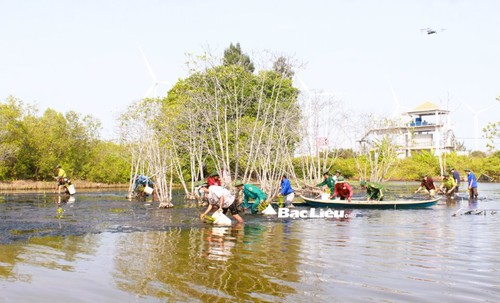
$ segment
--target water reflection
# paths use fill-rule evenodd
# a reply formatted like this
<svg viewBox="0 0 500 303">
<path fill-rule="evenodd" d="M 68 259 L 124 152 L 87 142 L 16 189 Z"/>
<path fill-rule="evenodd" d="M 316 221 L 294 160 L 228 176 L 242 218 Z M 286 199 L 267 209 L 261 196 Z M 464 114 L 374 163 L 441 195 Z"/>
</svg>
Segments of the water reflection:
<svg viewBox="0 0 500 303">
<path fill-rule="evenodd" d="M 243 229 L 241 225 L 238 225 L 234 227 L 224 227 L 212 226 L 214 227 L 203 229 L 206 231 L 206 235 L 204 237 L 206 240 L 206 246 L 202 256 L 210 260 L 221 261 L 227 261 L 232 255 L 232 250 L 235 246 L 237 242 L 242 242 L 243 236 Z"/>
<path fill-rule="evenodd" d="M 14 243 L 7 245 L 2 245 L 0 252 L 0 275 L 11 281 L 19 280 L 25 282 L 30 282 L 32 279 L 31 275 L 26 275 L 20 274 L 16 268 L 16 264 L 23 264 L 23 266 L 47 268 L 53 270 L 74 271 L 81 255 L 93 255 L 97 252 L 96 248 L 99 244 L 98 238 L 94 235 L 88 235 L 81 237 L 66 237 L 58 236 L 36 237 L 31 238 L 28 242 L 22 245 L 18 243 Z"/>
<path fill-rule="evenodd" d="M 212 302 L 233 302 L 237 299 L 241 301 L 247 300 L 256 302 L 263 301 L 267 298 L 284 298 L 287 293 L 294 293 L 294 288 L 285 286 L 283 282 L 297 282 L 299 277 L 296 273 L 294 260 L 297 258 L 298 246 L 287 243 L 289 247 L 296 247 L 283 254 L 279 252 L 285 249 L 280 245 L 269 246 L 269 238 L 277 240 L 274 244 L 281 242 L 282 229 L 265 228 L 239 225 L 234 227 L 214 227 L 199 229 L 172 229 L 166 232 L 135 233 L 120 239 L 117 248 L 115 280 L 119 288 L 143 295 L 151 295 L 183 301 L 193 297 Z"/>
</svg>

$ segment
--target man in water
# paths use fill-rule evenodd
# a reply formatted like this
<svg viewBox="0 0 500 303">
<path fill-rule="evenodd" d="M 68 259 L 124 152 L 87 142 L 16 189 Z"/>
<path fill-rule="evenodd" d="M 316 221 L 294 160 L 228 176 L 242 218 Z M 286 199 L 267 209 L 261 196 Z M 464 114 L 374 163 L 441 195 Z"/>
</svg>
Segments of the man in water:
<svg viewBox="0 0 500 303">
<path fill-rule="evenodd" d="M 465 171 L 467 175 L 467 180 L 469 195 L 469 199 L 474 199 L 478 197 L 477 183 L 477 179 L 474 173 L 469 169 L 465 169 Z"/>
<path fill-rule="evenodd" d="M 56 175 L 54 178 L 56 179 L 56 184 L 55 193 L 56 191 L 59 195 L 60 193 L 61 187 L 66 185 L 67 184 L 71 184 L 71 183 L 67 177 L 66 172 L 62 168 L 60 164 L 59 163 L 56 167 L 55 171 Z"/>
<path fill-rule="evenodd" d="M 336 182 L 332 177 L 328 171 L 324 171 L 323 174 L 324 180 L 320 183 L 315 186 L 317 187 L 321 187 L 325 185 L 329 188 L 330 192 L 330 195 L 333 195 L 334 191 L 335 184 Z"/>
<path fill-rule="evenodd" d="M 450 178 L 450 176 L 448 173 L 444 173 L 443 178 L 443 180 L 440 186 L 440 191 L 445 194 L 446 194 L 446 196 L 453 199 L 456 187 L 457 186 L 455 181 L 454 178 Z"/>
<path fill-rule="evenodd" d="M 459 190 L 460 182 L 461 180 L 459 172 L 453 168 L 451 168 L 451 172 L 454 180 L 456 184 L 455 191 L 456 192 L 460 191 Z"/>
<path fill-rule="evenodd" d="M 362 188 L 366 188 L 366 196 L 368 201 L 372 200 L 381 201 L 383 200 L 385 189 L 385 187 L 378 183 L 361 181 L 360 184 Z"/>
<path fill-rule="evenodd" d="M 293 200 L 295 195 L 289 179 L 288 179 L 286 175 L 283 175 L 282 178 L 280 188 L 280 194 L 284 197 L 285 207 L 291 208 L 294 207 L 292 203 Z"/>
<path fill-rule="evenodd" d="M 207 179 L 207 184 L 210 186 L 215 185 L 222 186 L 221 179 L 220 181 L 219 174 L 215 172 L 210 175 L 209 176 Z"/>
<path fill-rule="evenodd" d="M 225 188 L 221 186 L 215 185 L 210 186 L 206 183 L 201 185 L 201 191 L 204 192 L 207 197 L 209 202 L 208 206 L 206 210 L 200 217 L 203 219 L 205 215 L 211 211 L 214 206 L 220 208 L 225 215 L 229 210 L 232 215 L 239 223 L 243 223 L 244 221 L 238 212 L 237 206 L 235 202 L 235 197 L 230 191 Z"/>
<path fill-rule="evenodd" d="M 353 190 L 349 183 L 345 181 L 343 176 L 339 176 L 336 182 L 334 187 L 334 191 L 333 195 L 330 196 L 330 200 L 337 196 L 339 196 L 341 200 L 348 200 L 348 202 L 351 202 L 352 197 L 353 193 Z"/>
<path fill-rule="evenodd" d="M 434 197 L 436 193 L 436 189 L 432 179 L 431 177 L 427 175 L 423 175 L 421 183 L 418 189 L 414 192 L 415 194 L 417 193 L 424 188 L 425 188 L 431 198 L 433 198 Z"/>
<path fill-rule="evenodd" d="M 252 204 L 251 209 L 252 214 L 256 214 L 258 211 L 258 207 L 261 201 L 266 201 L 267 197 L 263 190 L 256 186 L 251 184 L 245 184 L 241 181 L 235 181 L 235 186 L 239 191 L 242 190 L 244 195 L 243 202 L 243 208 L 245 209 L 250 208 L 249 199 L 254 199 L 254 203 Z"/>
</svg>

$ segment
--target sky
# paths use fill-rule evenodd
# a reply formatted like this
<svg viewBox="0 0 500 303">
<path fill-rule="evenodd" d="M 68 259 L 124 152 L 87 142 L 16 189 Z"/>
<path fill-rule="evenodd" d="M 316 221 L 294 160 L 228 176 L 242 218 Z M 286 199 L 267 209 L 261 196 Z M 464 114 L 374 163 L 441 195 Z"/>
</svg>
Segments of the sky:
<svg viewBox="0 0 500 303">
<path fill-rule="evenodd" d="M 334 93 L 355 113 L 369 112 L 380 115 L 413 108 L 428 100 L 450 111 L 457 138 L 470 149 L 475 149 L 475 116 L 480 130 L 488 123 L 500 120 L 500 67 L 500 1 L 492 0 L 383 0 L 377 1 L 341 0 L 276 0 L 231 1 L 227 0 L 114 0 L 0 0 L 0 101 L 13 96 L 38 107 L 42 112 L 49 107 L 63 113 L 72 110 L 84 115 L 92 115 L 101 121 L 104 129 L 101 137 L 108 139 L 116 137 L 116 118 L 131 104 L 143 98 L 153 82 L 144 59 L 146 57 L 157 79 L 173 83 L 187 76 L 187 54 L 201 55 L 208 50 L 221 56 L 230 43 L 240 43 L 243 51 L 252 57 L 267 51 L 293 58 L 305 65 L 295 73 L 312 90 Z M 480 139 L 478 149 L 485 150 L 486 140 Z M 436 29 L 436 34 L 428 35 L 424 28 Z M 159 86 L 158 93 L 165 93 L 169 86 Z"/>
</svg>

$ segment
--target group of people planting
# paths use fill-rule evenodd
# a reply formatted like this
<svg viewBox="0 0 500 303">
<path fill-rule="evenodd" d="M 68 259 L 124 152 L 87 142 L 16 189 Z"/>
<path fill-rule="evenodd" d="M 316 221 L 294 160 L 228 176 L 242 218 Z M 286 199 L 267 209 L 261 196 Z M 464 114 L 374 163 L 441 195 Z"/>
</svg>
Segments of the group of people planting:
<svg viewBox="0 0 500 303">
<path fill-rule="evenodd" d="M 423 175 L 420 186 L 415 192 L 416 193 L 423 189 L 432 197 L 433 197 L 438 193 L 446 194 L 445 195 L 450 198 L 454 198 L 454 194 L 458 192 L 461 180 L 459 172 L 454 169 L 455 168 L 450 168 L 451 176 L 447 171 L 443 175 L 443 180 L 439 188 L 435 187 L 432 177 L 428 175 Z M 478 196 L 478 191 L 477 187 L 478 185 L 477 179 L 474 173 L 469 169 L 464 170 L 467 175 L 467 187 L 469 199 L 476 199 Z"/>
<path fill-rule="evenodd" d="M 238 203 L 236 197 L 240 192 L 243 198 L 241 204 L 243 211 L 250 208 L 251 214 L 257 214 L 259 206 L 262 202 L 267 200 L 267 195 L 262 189 L 255 185 L 249 183 L 245 184 L 238 180 L 234 184 L 237 190 L 236 196 L 229 190 L 222 186 L 218 173 L 214 173 L 207 178 L 207 181 L 199 186 L 199 190 L 200 196 L 208 198 L 208 206 L 204 213 L 200 216 L 202 219 L 216 207 L 225 214 L 229 211 L 238 222 L 244 222 L 239 214 Z M 337 170 L 333 177 L 328 171 L 323 173 L 324 179 L 321 183 L 317 184 L 316 187 L 327 186 L 330 190 L 330 199 L 337 197 L 343 200 L 351 201 L 353 190 L 349 183 L 341 176 L 341 172 Z M 280 188 L 280 194 L 283 198 L 284 206 L 290 208 L 294 207 L 292 203 L 295 193 L 287 176 L 283 175 L 281 179 Z M 384 187 L 378 183 L 372 182 L 361 182 L 361 186 L 367 190 L 367 199 L 372 200 L 382 200 L 384 195 Z M 254 200 L 252 204 L 248 202 Z"/>
<path fill-rule="evenodd" d="M 255 185 L 249 183 L 245 184 L 238 180 L 234 184 L 237 190 L 236 194 L 222 186 L 218 173 L 214 173 L 207 178 L 207 182 L 200 185 L 200 192 L 202 197 L 208 198 L 209 204 L 206 210 L 201 216 L 202 219 L 216 207 L 225 214 L 229 211 L 238 222 L 244 222 L 240 214 L 237 195 L 241 193 L 243 198 L 241 205 L 244 211 L 249 208 L 252 214 L 257 213 L 261 203 L 267 200 L 267 195 L 262 189 Z M 420 186 L 414 193 L 417 193 L 424 189 L 431 198 L 435 196 L 437 192 L 443 193 L 448 197 L 452 198 L 458 190 L 460 183 L 460 175 L 455 169 L 450 168 L 451 175 L 447 172 L 443 174 L 441 186 L 437 189 L 431 177 L 423 174 Z M 329 188 L 329 199 L 333 199 L 337 198 L 351 202 L 353 194 L 353 188 L 345 179 L 341 174 L 341 171 L 337 170 L 333 176 L 328 170 L 323 173 L 323 181 L 315 185 L 316 188 L 325 186 Z M 362 189 L 366 190 L 366 199 L 369 201 L 383 201 L 385 194 L 385 188 L 381 183 L 373 182 L 361 181 L 360 185 Z M 283 175 L 281 180 L 280 189 L 280 195 L 283 196 L 284 203 L 284 207 L 293 207 L 294 191 L 287 176 Z M 467 177 L 467 184 L 470 198 L 477 198 L 477 179 L 470 169 L 466 169 Z M 254 200 L 252 204 L 248 202 Z"/>
<path fill-rule="evenodd" d="M 314 187 L 328 186 L 330 193 L 329 199 L 333 199 L 338 197 L 342 200 L 346 200 L 351 201 L 353 194 L 353 188 L 345 179 L 341 174 L 342 171 L 336 170 L 334 175 L 332 176 L 328 170 L 323 173 L 324 180 L 320 183 Z M 385 189 L 385 187 L 380 184 L 375 182 L 371 182 L 361 181 L 360 184 L 362 189 L 366 189 L 366 194 L 367 200 L 375 200 L 379 201 L 383 200 Z"/>
<path fill-rule="evenodd" d="M 218 173 L 214 173 L 207 178 L 207 182 L 202 183 L 199 187 L 200 196 L 208 198 L 208 206 L 204 213 L 199 217 L 203 218 L 216 207 L 225 214 L 229 211 L 235 219 L 241 223 L 244 221 L 239 214 L 240 210 L 236 196 L 241 193 L 243 198 L 241 205 L 244 211 L 249 208 L 252 214 L 256 214 L 257 213 L 262 202 L 266 201 L 268 197 L 266 193 L 262 189 L 255 185 L 238 180 L 233 184 L 237 190 L 236 195 L 226 188 L 222 186 Z M 294 196 L 294 191 L 287 176 L 283 174 L 280 186 L 280 193 L 284 198 L 285 207 L 293 207 L 292 203 Z M 249 203 L 251 199 L 254 203 Z"/>
</svg>

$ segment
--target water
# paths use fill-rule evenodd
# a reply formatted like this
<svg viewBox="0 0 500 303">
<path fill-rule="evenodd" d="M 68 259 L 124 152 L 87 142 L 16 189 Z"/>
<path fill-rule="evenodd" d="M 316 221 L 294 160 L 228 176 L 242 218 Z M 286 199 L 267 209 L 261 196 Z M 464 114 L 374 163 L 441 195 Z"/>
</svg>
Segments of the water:
<svg viewBox="0 0 500 303">
<path fill-rule="evenodd" d="M 126 192 L 79 192 L 73 201 L 59 202 L 59 197 L 38 193 L 0 194 L 0 302 L 345 302 L 500 302 L 500 268 L 498 227 L 500 222 L 500 213 L 492 214 L 493 210 L 500 209 L 500 184 L 480 184 L 480 199 L 472 203 L 467 200 L 444 201 L 428 209 L 406 210 L 354 210 L 349 219 L 281 219 L 274 217 L 244 215 L 245 225 L 229 227 L 214 227 L 201 223 L 198 218 L 200 209 L 193 205 L 185 204 L 180 196 L 174 199 L 174 209 L 158 209 L 156 204 L 126 201 Z M 486 215 L 452 215 L 460 208 L 487 209 Z M 407 185 L 393 184 L 394 190 L 408 189 Z"/>
</svg>

